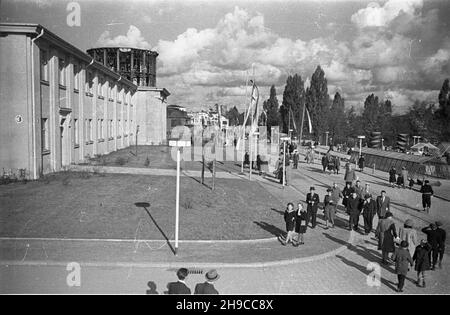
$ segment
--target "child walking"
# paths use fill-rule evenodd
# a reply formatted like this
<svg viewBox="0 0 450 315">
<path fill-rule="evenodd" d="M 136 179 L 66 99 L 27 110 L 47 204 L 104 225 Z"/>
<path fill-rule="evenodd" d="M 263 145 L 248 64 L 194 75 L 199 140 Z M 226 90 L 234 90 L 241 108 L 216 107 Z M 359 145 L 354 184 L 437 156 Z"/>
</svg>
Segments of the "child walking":
<svg viewBox="0 0 450 315">
<path fill-rule="evenodd" d="M 296 217 L 296 212 L 294 211 L 294 207 L 293 203 L 288 203 L 284 214 L 284 218 L 286 225 L 286 229 L 287 235 L 285 239 L 281 238 L 279 238 L 280 242 L 285 246 L 289 243 L 292 243 L 294 246 L 294 233 Z"/>
<path fill-rule="evenodd" d="M 416 248 L 413 256 L 413 260 L 415 263 L 415 270 L 417 273 L 417 286 L 420 287 L 425 287 L 425 272 L 430 269 L 430 260 L 429 256 L 430 248 L 426 240 L 421 240 L 420 244 Z"/>
<path fill-rule="evenodd" d="M 295 244 L 293 245 L 296 247 L 304 244 L 304 234 L 306 233 L 307 227 L 307 212 L 306 210 L 301 203 L 298 203 L 298 208 L 296 212 L 296 220 L 295 231 L 297 234 L 297 240 Z"/>
</svg>

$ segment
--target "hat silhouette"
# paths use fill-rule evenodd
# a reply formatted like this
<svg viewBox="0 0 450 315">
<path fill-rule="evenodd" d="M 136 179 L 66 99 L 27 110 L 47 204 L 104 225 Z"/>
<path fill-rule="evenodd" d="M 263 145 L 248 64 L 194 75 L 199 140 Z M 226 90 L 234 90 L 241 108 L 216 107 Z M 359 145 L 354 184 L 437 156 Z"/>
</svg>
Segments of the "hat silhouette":
<svg viewBox="0 0 450 315">
<path fill-rule="evenodd" d="M 215 269 L 208 271 L 205 276 L 205 278 L 209 281 L 215 281 L 219 279 L 220 277 L 220 276 Z"/>
</svg>

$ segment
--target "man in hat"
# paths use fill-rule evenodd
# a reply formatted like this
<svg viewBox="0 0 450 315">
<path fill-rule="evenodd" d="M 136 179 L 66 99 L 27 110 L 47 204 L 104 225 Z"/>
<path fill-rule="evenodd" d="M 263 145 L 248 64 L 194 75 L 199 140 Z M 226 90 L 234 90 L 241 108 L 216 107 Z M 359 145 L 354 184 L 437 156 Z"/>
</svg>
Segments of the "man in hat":
<svg viewBox="0 0 450 315">
<path fill-rule="evenodd" d="M 191 294 L 191 290 L 186 286 L 185 279 L 187 278 L 188 274 L 188 270 L 185 268 L 181 268 L 177 271 L 177 275 L 178 281 L 176 282 L 172 282 L 167 285 L 169 295 L 189 295 Z"/>
<path fill-rule="evenodd" d="M 220 293 L 215 289 L 214 285 L 214 281 L 215 283 L 220 277 L 220 276 L 215 269 L 208 271 L 205 276 L 206 280 L 204 283 L 200 283 L 196 285 L 194 293 L 196 295 L 217 295 Z"/>
<path fill-rule="evenodd" d="M 320 201 L 319 199 L 319 195 L 315 193 L 315 188 L 316 187 L 312 186 L 310 188 L 310 192 L 308 193 L 306 197 L 307 209 L 307 226 L 310 221 L 311 223 L 311 227 L 314 229 L 316 225 L 316 221 L 318 208 L 318 205 Z"/>
<path fill-rule="evenodd" d="M 429 255 L 430 256 L 431 266 L 431 270 L 434 270 L 437 263 L 437 261 L 439 253 L 439 246 L 442 242 L 442 235 L 437 229 L 437 227 L 435 223 L 431 223 L 429 226 L 422 229 L 422 232 L 427 235 L 427 241 L 431 248 Z"/>
<path fill-rule="evenodd" d="M 439 241 L 438 248 L 439 260 L 438 265 L 439 269 L 442 269 L 442 262 L 445 250 L 446 232 L 445 230 L 441 228 L 442 224 L 440 221 L 438 221 L 435 223 L 437 227 L 437 231 L 439 238 L 438 237 Z"/>
<path fill-rule="evenodd" d="M 376 204 L 375 200 L 373 200 L 371 195 L 369 194 L 365 194 L 364 199 L 363 208 L 362 213 L 363 211 L 364 226 L 364 230 L 366 235 L 373 231 L 373 220 L 376 213 Z"/>
<path fill-rule="evenodd" d="M 430 213 L 429 212 L 431 205 L 431 196 L 435 195 L 434 194 L 433 190 L 430 184 L 429 185 L 429 180 L 425 180 L 424 184 L 421 188 L 420 192 L 422 193 L 422 202 L 423 208 L 426 213 Z"/>
<path fill-rule="evenodd" d="M 346 186 L 344 188 L 342 192 L 343 198 L 342 204 L 346 207 L 347 210 L 348 201 L 354 191 L 354 188 L 350 185 L 352 185 L 351 182 L 346 182 Z M 348 214 L 348 211 L 347 212 Z"/>
<path fill-rule="evenodd" d="M 349 215 L 349 230 L 353 230 L 356 231 L 358 230 L 358 226 L 360 213 L 360 198 L 358 197 L 356 192 L 354 191 L 349 199 L 347 203 L 347 211 Z"/>
</svg>

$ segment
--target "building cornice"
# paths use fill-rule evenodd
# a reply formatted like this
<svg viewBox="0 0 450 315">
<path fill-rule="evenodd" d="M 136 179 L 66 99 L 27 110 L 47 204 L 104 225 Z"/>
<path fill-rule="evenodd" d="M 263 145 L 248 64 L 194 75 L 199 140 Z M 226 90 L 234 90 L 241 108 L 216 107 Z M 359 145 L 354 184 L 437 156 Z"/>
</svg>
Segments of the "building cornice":
<svg viewBox="0 0 450 315">
<path fill-rule="evenodd" d="M 41 25 L 40 24 L 24 23 L 0 23 L 0 34 L 4 33 L 9 34 L 23 34 L 32 37 L 39 35 L 44 30 L 43 35 L 37 41 L 45 40 L 53 45 L 61 48 L 68 53 L 76 57 L 89 64 L 93 60 L 91 56 L 76 47 L 58 36 Z M 90 66 L 108 75 L 114 79 L 119 80 L 124 84 L 134 90 L 137 90 L 137 86 L 130 81 L 122 77 L 118 74 L 95 60 Z"/>
</svg>

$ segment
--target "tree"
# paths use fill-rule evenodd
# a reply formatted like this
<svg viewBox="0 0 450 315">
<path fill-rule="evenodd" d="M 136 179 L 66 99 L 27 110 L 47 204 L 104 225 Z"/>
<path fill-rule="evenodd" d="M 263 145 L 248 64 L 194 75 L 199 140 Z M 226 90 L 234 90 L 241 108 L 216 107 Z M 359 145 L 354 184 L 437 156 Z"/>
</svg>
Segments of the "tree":
<svg viewBox="0 0 450 315">
<path fill-rule="evenodd" d="M 229 124 L 230 126 L 234 126 L 239 125 L 239 118 L 240 114 L 236 106 L 234 106 L 234 107 L 227 111 L 225 115 L 228 120 L 229 120 Z"/>
<path fill-rule="evenodd" d="M 264 111 L 265 111 L 267 116 L 266 123 L 268 132 L 270 133 L 271 127 L 279 125 L 280 121 L 279 106 L 278 100 L 276 96 L 276 90 L 274 85 L 272 85 L 270 89 L 270 95 L 268 100 L 264 101 L 263 106 Z"/>
<path fill-rule="evenodd" d="M 448 77 L 444 82 L 439 94 L 438 99 L 439 103 L 439 107 L 436 111 L 434 117 L 435 121 L 439 127 L 440 131 L 440 141 L 450 141 L 450 85 Z"/>
<path fill-rule="evenodd" d="M 283 99 L 282 104 L 279 111 L 280 115 L 280 123 L 282 132 L 287 133 L 289 132 L 289 128 L 295 129 L 297 133 L 301 133 L 299 129 L 301 125 L 302 113 L 305 102 L 305 95 L 304 82 L 300 75 L 296 74 L 293 76 L 288 76 L 286 84 L 285 89 L 283 93 Z"/>
<path fill-rule="evenodd" d="M 306 102 L 312 121 L 313 133 L 316 139 L 320 139 L 320 138 L 325 132 L 327 128 L 328 116 L 330 108 L 330 101 L 328 93 L 327 85 L 327 81 L 325 77 L 325 73 L 320 66 L 318 66 L 312 76 L 311 81 L 310 87 L 306 91 Z"/>
<path fill-rule="evenodd" d="M 361 117 L 363 125 L 363 130 L 367 138 L 369 136 L 370 132 L 375 131 L 380 131 L 381 127 L 379 124 L 380 106 L 378 97 L 371 93 L 366 99 L 364 103 L 364 109 Z M 356 136 L 358 135 L 353 135 Z"/>
<path fill-rule="evenodd" d="M 435 138 L 435 131 L 433 125 L 433 114 L 434 104 L 428 104 L 422 101 L 416 100 L 409 110 L 406 119 L 409 124 L 409 129 L 411 134 L 420 136 L 428 140 Z"/>
<path fill-rule="evenodd" d="M 347 127 L 347 121 L 346 117 L 345 110 L 344 100 L 338 92 L 336 92 L 331 106 L 330 113 L 328 121 L 328 131 L 330 132 L 330 136 L 333 140 L 333 143 L 339 143 L 345 140 L 345 135 Z"/>
<path fill-rule="evenodd" d="M 354 138 L 358 135 L 360 135 L 363 131 L 362 119 L 360 115 L 358 115 L 356 111 L 354 106 L 352 106 L 346 113 L 346 120 L 348 128 L 345 130 L 347 131 L 345 134 L 347 141 Z M 354 142 L 352 142 L 349 146 L 353 146 Z"/>
</svg>

